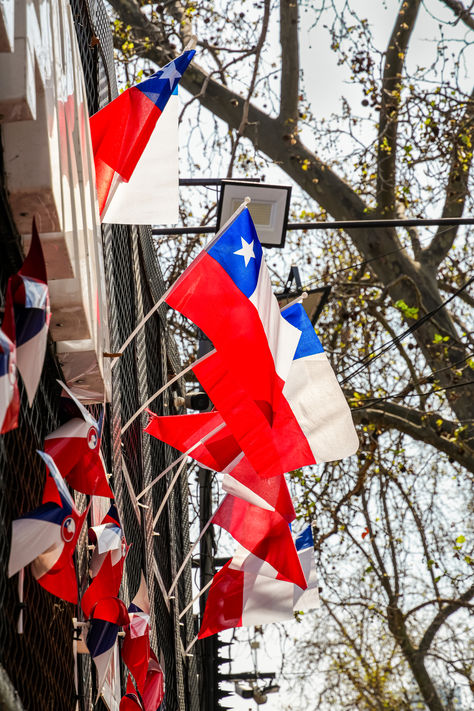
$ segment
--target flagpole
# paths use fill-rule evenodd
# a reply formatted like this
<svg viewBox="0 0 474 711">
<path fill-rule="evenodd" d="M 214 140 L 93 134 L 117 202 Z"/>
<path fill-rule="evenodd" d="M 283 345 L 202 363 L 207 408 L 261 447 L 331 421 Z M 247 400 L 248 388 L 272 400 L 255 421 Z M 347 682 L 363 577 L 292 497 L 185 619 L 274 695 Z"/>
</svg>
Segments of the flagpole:
<svg viewBox="0 0 474 711">
<path fill-rule="evenodd" d="M 168 599 L 170 599 L 172 593 L 175 588 L 182 573 L 193 552 L 212 522 L 214 514 L 213 515 L 206 524 L 201 531 L 199 536 L 196 541 L 192 545 L 188 553 L 182 563 L 176 575 L 168 592 Z"/>
<path fill-rule="evenodd" d="M 127 347 L 149 319 L 165 301 L 170 292 L 174 287 L 173 283 L 141 320 L 122 345 L 117 353 L 108 355 L 114 359 L 111 364 L 111 368 L 113 368 L 119 356 L 121 356 Z M 219 230 L 209 243 L 207 244 L 205 249 L 208 249 L 223 233 L 228 227 L 239 215 L 247 206 L 251 201 L 250 197 L 245 197 L 243 202 Z"/>
<path fill-rule="evenodd" d="M 121 436 L 128 428 L 141 413 L 161 394 L 173 384 L 200 363 L 210 356 L 210 355 L 216 351 L 213 350 L 195 361 L 189 365 L 165 384 L 151 396 L 147 400 L 132 416 L 121 429 Z"/>
<path fill-rule="evenodd" d="M 181 619 L 197 600 L 206 592 L 208 588 L 212 585 L 213 579 L 211 579 L 199 592 L 194 598 L 181 612 L 178 619 Z"/>
<path fill-rule="evenodd" d="M 176 459 L 164 470 L 149 484 L 135 497 L 137 501 L 142 497 L 159 481 L 178 463 L 184 459 L 187 455 L 185 452 Z"/>
<path fill-rule="evenodd" d="M 226 422 L 223 422 L 202 438 L 185 452 L 176 459 L 136 496 L 137 501 L 139 499 L 148 491 L 166 474 L 178 463 L 187 456 L 195 449 L 201 444 L 218 432 L 226 426 Z"/>
<path fill-rule="evenodd" d="M 192 648 L 197 641 L 198 639 L 198 635 L 196 635 L 188 646 L 185 651 L 185 655 L 193 656 L 194 655 L 189 655 L 189 653 Z"/>
<path fill-rule="evenodd" d="M 281 308 L 281 312 L 285 311 L 287 309 L 293 305 L 302 301 L 307 298 L 308 294 L 307 292 L 302 292 L 299 296 Z"/>
<path fill-rule="evenodd" d="M 155 527 L 162 512 L 172 492 L 174 486 L 176 482 L 186 463 L 186 459 L 184 458 L 177 470 L 161 502 L 157 512 L 153 521 L 153 528 Z"/>
</svg>

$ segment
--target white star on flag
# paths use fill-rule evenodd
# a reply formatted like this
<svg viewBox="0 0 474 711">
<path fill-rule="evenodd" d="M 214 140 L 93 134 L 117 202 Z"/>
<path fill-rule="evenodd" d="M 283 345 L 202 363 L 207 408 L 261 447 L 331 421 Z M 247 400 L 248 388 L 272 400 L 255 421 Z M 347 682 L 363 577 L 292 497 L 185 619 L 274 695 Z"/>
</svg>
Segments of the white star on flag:
<svg viewBox="0 0 474 711">
<path fill-rule="evenodd" d="M 246 268 L 251 258 L 255 259 L 254 248 L 254 242 L 247 243 L 241 236 L 242 248 L 234 252 L 235 255 L 239 255 L 244 257 L 245 263 Z"/>
<path fill-rule="evenodd" d="M 178 79 L 182 76 L 178 71 L 174 62 L 172 62 L 163 69 L 161 74 L 160 79 L 169 79 L 171 90 L 175 82 Z"/>
</svg>

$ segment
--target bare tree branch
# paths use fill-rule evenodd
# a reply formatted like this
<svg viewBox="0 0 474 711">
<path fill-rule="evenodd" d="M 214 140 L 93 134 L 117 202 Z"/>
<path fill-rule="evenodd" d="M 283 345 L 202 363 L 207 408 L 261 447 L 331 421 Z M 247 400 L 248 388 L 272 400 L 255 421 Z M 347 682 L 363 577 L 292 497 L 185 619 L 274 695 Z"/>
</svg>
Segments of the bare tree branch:
<svg viewBox="0 0 474 711">
<path fill-rule="evenodd" d="M 469 12 L 472 7 L 472 3 L 469 9 L 465 8 L 462 2 L 458 0 L 440 0 L 451 9 L 464 24 L 471 29 L 474 29 L 474 16 Z"/>
<path fill-rule="evenodd" d="M 420 653 L 426 654 L 436 634 L 447 618 L 458 610 L 474 597 L 474 584 L 469 588 L 456 600 L 454 600 L 448 604 L 438 612 L 426 630 L 420 643 L 419 648 Z"/>
<path fill-rule="evenodd" d="M 376 189 L 378 213 L 388 218 L 395 216 L 396 209 L 395 201 L 397 147 L 398 121 L 398 113 L 402 84 L 402 74 L 407 47 L 413 30 L 420 6 L 422 0 L 411 0 L 411 2 L 402 2 L 387 48 L 383 73 L 381 105 L 379 123 L 377 169 L 377 185 Z"/>
<path fill-rule="evenodd" d="M 453 142 L 450 170 L 446 190 L 446 196 L 442 214 L 443 218 L 458 217 L 462 216 L 466 199 L 469 193 L 469 175 L 473 157 L 474 129 L 474 89 L 466 104 L 466 108 Z M 444 259 L 455 240 L 458 230 L 458 226 L 439 227 L 429 246 L 420 253 L 420 261 L 434 271 Z"/>
<path fill-rule="evenodd" d="M 282 53 L 281 70 L 280 120 L 288 125 L 288 129 L 292 134 L 297 125 L 298 117 L 299 77 L 300 68 L 299 63 L 298 13 L 298 0 L 280 0 L 280 41 Z"/>
<path fill-rule="evenodd" d="M 358 424 L 373 424 L 383 429 L 396 429 L 407 434 L 416 440 L 427 443 L 435 447 L 469 470 L 474 473 L 474 452 L 469 443 L 464 438 L 467 430 L 463 431 L 461 426 L 445 419 L 434 413 L 427 413 L 390 402 L 384 402 L 360 410 L 356 409 L 352 410 L 353 419 Z"/>
</svg>

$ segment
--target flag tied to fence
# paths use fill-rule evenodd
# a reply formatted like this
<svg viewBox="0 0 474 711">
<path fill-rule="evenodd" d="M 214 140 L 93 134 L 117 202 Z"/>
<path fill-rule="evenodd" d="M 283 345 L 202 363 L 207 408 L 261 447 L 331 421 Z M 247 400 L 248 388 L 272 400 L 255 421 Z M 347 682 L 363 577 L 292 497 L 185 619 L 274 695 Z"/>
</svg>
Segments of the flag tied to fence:
<svg viewBox="0 0 474 711">
<path fill-rule="evenodd" d="M 48 454 L 37 451 L 47 465 L 47 474 L 42 503 L 39 507 L 12 522 L 12 538 L 8 572 L 9 578 L 30 563 L 33 575 L 41 586 L 58 597 L 76 604 L 78 596 L 76 574 L 72 557 L 87 510 L 83 514 L 79 514 L 65 483 L 54 462 Z"/>
</svg>

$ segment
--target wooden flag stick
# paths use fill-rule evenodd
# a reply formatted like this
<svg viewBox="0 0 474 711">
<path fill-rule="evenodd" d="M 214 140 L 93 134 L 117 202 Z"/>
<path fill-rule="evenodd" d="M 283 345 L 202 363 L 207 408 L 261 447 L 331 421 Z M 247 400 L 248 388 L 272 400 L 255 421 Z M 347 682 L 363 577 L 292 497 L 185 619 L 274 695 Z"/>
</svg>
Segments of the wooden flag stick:
<svg viewBox="0 0 474 711">
<path fill-rule="evenodd" d="M 226 426 L 225 422 L 223 422 L 202 438 L 195 444 L 191 447 L 184 453 L 175 460 L 164 470 L 149 484 L 137 495 L 136 499 L 138 500 L 156 483 L 178 463 L 184 458 L 188 456 L 195 449 L 201 444 L 211 437 Z"/>
<path fill-rule="evenodd" d="M 183 571 L 193 552 L 200 541 L 211 524 L 213 519 L 213 515 L 202 529 L 198 538 L 191 547 L 183 561 L 168 592 L 168 599 L 169 599 L 176 586 Z"/>
<path fill-rule="evenodd" d="M 151 483 L 146 486 L 136 497 L 137 501 L 142 497 L 160 480 L 177 464 L 187 457 L 187 453 L 184 453 L 172 462 L 169 466 L 153 479 Z"/>
<path fill-rule="evenodd" d="M 113 368 L 118 359 L 123 353 L 128 346 L 149 319 L 165 301 L 174 286 L 174 283 L 160 298 L 142 319 L 124 342 L 117 353 L 109 354 L 109 357 L 113 357 L 111 368 Z M 252 200 L 247 196 L 242 203 L 205 247 L 206 250 L 219 238 L 228 227 L 248 205 Z M 131 423 L 127 423 L 125 428 Z M 152 399 L 158 395 L 158 392 Z"/>
<path fill-rule="evenodd" d="M 207 590 L 211 585 L 213 581 L 212 578 L 199 592 L 187 606 L 183 609 L 179 615 L 179 619 L 181 619 L 192 606 Z"/>
<path fill-rule="evenodd" d="M 214 350 L 206 354 L 189 365 L 163 385 L 162 387 L 151 396 L 146 401 L 132 416 L 121 429 L 121 436 L 143 411 L 161 394 L 193 368 L 211 355 L 211 354 L 215 352 Z"/>
<path fill-rule="evenodd" d="M 188 646 L 185 651 L 185 655 L 193 656 L 194 655 L 189 655 L 189 653 L 192 648 L 197 641 L 198 639 L 198 635 L 196 635 Z"/>
<path fill-rule="evenodd" d="M 155 527 L 162 512 L 172 492 L 174 486 L 176 482 L 186 463 L 186 459 L 184 458 L 177 470 L 161 502 L 157 512 L 153 521 L 153 528 Z"/>
</svg>

